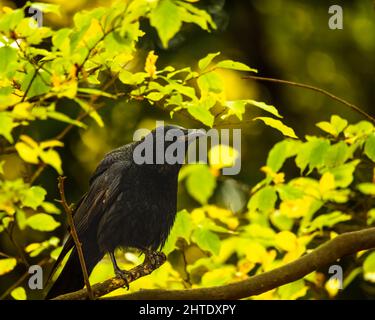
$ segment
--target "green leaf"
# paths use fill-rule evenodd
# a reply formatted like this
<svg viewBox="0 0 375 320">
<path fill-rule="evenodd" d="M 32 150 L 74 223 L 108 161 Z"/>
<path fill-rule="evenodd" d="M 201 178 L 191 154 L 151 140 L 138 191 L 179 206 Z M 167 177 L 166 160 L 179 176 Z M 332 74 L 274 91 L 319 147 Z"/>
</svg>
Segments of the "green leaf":
<svg viewBox="0 0 375 320">
<path fill-rule="evenodd" d="M 360 160 L 355 160 L 345 164 L 328 170 L 328 173 L 329 172 L 333 174 L 335 179 L 335 186 L 338 187 L 345 188 L 349 186 L 352 183 L 353 179 L 353 174 L 356 168 L 356 167 L 360 162 Z M 325 170 L 321 173 L 325 173 L 327 170 Z"/>
<path fill-rule="evenodd" d="M 349 155 L 349 148 L 345 142 L 341 141 L 329 147 L 324 156 L 324 162 L 327 167 L 335 167 L 343 164 L 347 159 Z"/>
<path fill-rule="evenodd" d="M 22 230 L 26 227 L 26 215 L 24 211 L 20 209 L 17 209 L 16 214 L 16 220 L 19 228 Z"/>
<path fill-rule="evenodd" d="M 229 108 L 229 110 L 227 114 L 222 117 L 223 119 L 231 115 L 236 115 L 239 120 L 242 120 L 242 116 L 245 112 L 245 106 L 249 104 L 266 111 L 277 117 L 282 118 L 278 111 L 274 106 L 265 104 L 264 102 L 259 102 L 254 100 L 248 99 L 247 100 L 243 100 L 227 101 L 224 105 Z"/>
<path fill-rule="evenodd" d="M 313 137 L 308 141 L 304 143 L 300 146 L 299 151 L 295 160 L 297 166 L 300 168 L 301 172 L 305 170 L 308 165 L 310 173 L 314 168 L 320 168 L 324 163 L 324 157 L 321 155 L 325 155 L 330 146 L 330 142 L 325 139 Z"/>
<path fill-rule="evenodd" d="M 259 72 L 255 69 L 251 68 L 245 64 L 243 63 L 230 60 L 224 60 L 219 62 L 214 66 L 217 68 L 231 69 L 234 70 L 242 71 Z"/>
<path fill-rule="evenodd" d="M 283 118 L 282 117 L 279 113 L 276 107 L 267 104 L 263 102 L 256 101 L 254 100 L 249 99 L 244 101 L 248 102 L 247 103 L 261 109 L 270 113 L 275 116 L 279 118 Z"/>
<path fill-rule="evenodd" d="M 294 156 L 298 153 L 301 142 L 296 140 L 286 139 L 274 145 L 268 155 L 267 162 L 266 166 L 270 168 L 275 172 L 278 172 L 282 167 L 285 161 L 289 158 Z"/>
<path fill-rule="evenodd" d="M 22 196 L 22 200 L 23 206 L 30 207 L 36 211 L 37 207 L 41 205 L 44 200 L 47 193 L 46 190 L 41 187 L 37 186 L 32 186 L 32 187 L 23 191 Z"/>
<path fill-rule="evenodd" d="M 174 1 L 170 0 L 160 0 L 156 8 L 151 12 L 150 17 L 150 22 L 151 26 L 155 27 L 157 31 L 162 43 L 165 48 L 167 48 L 169 40 L 179 31 L 182 25 L 181 14 L 180 8 L 176 5 Z"/>
<path fill-rule="evenodd" d="M 199 89 L 200 89 L 202 97 L 206 96 L 210 94 L 219 94 L 224 91 L 224 86 L 223 82 L 221 78 L 218 74 L 213 72 L 209 72 L 199 77 L 197 81 Z"/>
<path fill-rule="evenodd" d="M 83 93 L 89 94 L 91 96 L 101 96 L 113 99 L 117 98 L 116 97 L 116 96 L 104 91 L 92 88 L 78 88 L 78 92 Z"/>
<path fill-rule="evenodd" d="M 211 53 L 209 54 L 205 57 L 199 60 L 198 65 L 199 69 L 202 71 L 204 71 L 216 56 L 220 55 L 220 52 L 215 52 L 217 53 Z"/>
<path fill-rule="evenodd" d="M 294 220 L 291 218 L 287 217 L 287 216 L 282 214 L 279 210 L 275 210 L 270 216 L 270 217 L 272 224 L 276 226 L 279 230 L 284 231 L 290 231 L 294 224 Z"/>
<path fill-rule="evenodd" d="M 375 209 L 372 209 L 368 211 L 367 214 L 367 225 L 373 225 L 371 224 L 375 223 Z"/>
<path fill-rule="evenodd" d="M 251 197 L 248 203 L 248 208 L 250 212 L 252 212 L 259 211 L 264 213 L 268 213 L 274 209 L 276 201 L 277 201 L 277 195 L 275 190 L 274 187 L 270 186 L 265 186 L 267 187 L 262 188 Z"/>
<path fill-rule="evenodd" d="M 351 216 L 349 214 L 345 214 L 339 211 L 334 211 L 334 212 L 327 214 L 320 215 L 312 221 L 310 225 L 303 230 L 303 232 L 310 233 L 316 230 L 320 230 L 321 231 L 325 227 L 331 228 L 332 227 L 338 223 L 346 221 L 351 220 Z"/>
<path fill-rule="evenodd" d="M 60 16 L 60 5 L 56 4 L 43 3 L 39 2 L 31 2 L 30 4 L 32 8 L 34 8 L 40 10 L 43 14 L 46 13 L 54 13 Z"/>
<path fill-rule="evenodd" d="M 204 124 L 209 127 L 212 127 L 215 119 L 211 112 L 205 108 L 200 104 L 197 105 L 193 104 L 194 105 L 190 105 L 187 110 L 188 110 L 189 114 L 190 114 L 197 120 L 198 120 Z"/>
<path fill-rule="evenodd" d="M 308 288 L 305 284 L 304 280 L 302 279 L 301 279 L 294 282 L 289 283 L 278 288 L 277 292 L 281 299 L 286 300 L 295 300 L 297 299 L 305 296 L 307 292 Z"/>
<path fill-rule="evenodd" d="M 372 252 L 366 259 L 364 262 L 363 267 L 364 276 L 365 280 L 375 283 L 375 252 Z"/>
<path fill-rule="evenodd" d="M 175 221 L 172 228 L 164 247 L 163 248 L 163 252 L 167 255 L 175 249 L 178 238 L 184 238 L 189 244 L 191 233 L 193 229 L 193 223 L 190 214 L 185 210 L 180 210 L 176 215 Z"/>
<path fill-rule="evenodd" d="M 279 131 L 285 136 L 287 136 L 293 138 L 298 138 L 295 133 L 293 129 L 287 126 L 280 121 L 272 118 L 266 117 L 258 117 L 253 120 L 260 120 L 264 122 L 267 125 Z"/>
<path fill-rule="evenodd" d="M 13 143 L 13 138 L 11 134 L 12 131 L 15 125 L 14 126 L 13 120 L 11 116 L 8 112 L 0 112 L 0 135 L 2 135 L 8 142 Z"/>
<path fill-rule="evenodd" d="M 315 125 L 324 131 L 336 137 L 346 128 L 348 124 L 347 120 L 343 119 L 337 115 L 333 115 L 330 122 L 320 122 Z"/>
<path fill-rule="evenodd" d="M 375 184 L 373 183 L 362 183 L 357 186 L 358 190 L 367 195 L 370 195 L 375 196 Z"/>
<path fill-rule="evenodd" d="M 21 9 L 17 9 L 7 13 L 6 14 L 1 16 L 0 23 L 0 31 L 9 32 L 7 31 L 13 30 L 19 25 L 24 17 L 24 10 L 23 8 Z"/>
<path fill-rule="evenodd" d="M 0 259 L 0 276 L 10 272 L 11 271 L 15 268 L 17 264 L 17 260 L 14 258 L 7 258 L 5 259 Z"/>
<path fill-rule="evenodd" d="M 55 111 L 48 111 L 47 113 L 48 117 L 53 119 L 56 120 L 74 125 L 78 127 L 86 129 L 87 127 L 85 124 L 77 120 L 73 119 L 62 113 Z"/>
<path fill-rule="evenodd" d="M 219 236 L 215 233 L 205 228 L 198 228 L 194 230 L 192 237 L 193 241 L 203 250 L 208 251 L 215 255 L 218 255 L 220 251 L 220 245 L 221 245 Z"/>
<path fill-rule="evenodd" d="M 24 288 L 22 287 L 18 287 L 14 289 L 13 289 L 10 294 L 15 300 L 26 300 L 27 298 L 26 292 Z"/>
<path fill-rule="evenodd" d="M 375 133 L 371 133 L 367 138 L 365 145 L 365 150 L 364 150 L 366 155 L 374 162 L 375 162 Z"/>
<path fill-rule="evenodd" d="M 145 72 L 131 73 L 130 71 L 126 70 L 122 70 L 119 75 L 119 80 L 125 84 L 134 85 L 138 85 L 142 83 L 148 76 L 149 75 Z"/>
<path fill-rule="evenodd" d="M 8 46 L 3 46 L 5 47 L 0 47 L 0 55 L 1 59 L 0 60 L 0 74 L 5 74 L 10 70 L 15 70 L 17 61 L 17 50 L 13 48 Z"/>
<path fill-rule="evenodd" d="M 55 230 L 59 225 L 60 227 L 60 223 L 56 221 L 53 217 L 47 214 L 42 213 L 38 213 L 38 214 L 33 215 L 27 219 L 27 224 L 33 229 L 41 231 L 51 231 Z"/>
<path fill-rule="evenodd" d="M 374 128 L 374 127 L 370 122 L 366 121 L 361 121 L 354 125 L 349 125 L 344 131 L 344 133 L 345 137 L 350 139 L 354 142 L 355 140 L 360 139 L 364 136 L 366 136 L 373 132 Z"/>
<path fill-rule="evenodd" d="M 208 165 L 198 164 L 193 164 L 194 169 L 188 176 L 186 180 L 186 185 L 188 193 L 197 201 L 202 204 L 206 204 L 208 200 L 212 195 L 216 186 L 216 180 L 209 169 Z"/>
<path fill-rule="evenodd" d="M 99 127 L 104 127 L 104 123 L 100 115 L 99 114 L 90 104 L 83 100 L 79 99 L 76 98 L 75 100 L 85 112 L 87 112 L 90 117 L 95 120 Z"/>
</svg>

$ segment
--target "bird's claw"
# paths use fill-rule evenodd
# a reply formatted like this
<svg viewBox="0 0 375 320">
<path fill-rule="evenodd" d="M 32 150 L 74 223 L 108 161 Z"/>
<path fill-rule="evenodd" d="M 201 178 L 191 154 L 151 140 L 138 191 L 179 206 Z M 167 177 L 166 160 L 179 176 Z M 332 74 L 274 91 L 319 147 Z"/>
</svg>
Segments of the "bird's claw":
<svg viewBox="0 0 375 320">
<path fill-rule="evenodd" d="M 125 283 L 123 287 L 126 287 L 128 291 L 129 289 L 129 280 L 133 279 L 132 278 L 132 276 L 131 272 L 125 270 L 121 270 L 119 269 L 115 271 L 115 275 L 123 280 L 124 280 Z"/>
</svg>

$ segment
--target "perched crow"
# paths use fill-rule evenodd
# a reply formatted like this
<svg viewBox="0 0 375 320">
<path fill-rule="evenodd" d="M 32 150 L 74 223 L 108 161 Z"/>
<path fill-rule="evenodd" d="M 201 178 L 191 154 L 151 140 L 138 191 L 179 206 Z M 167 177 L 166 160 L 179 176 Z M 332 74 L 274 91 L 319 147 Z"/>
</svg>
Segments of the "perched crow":
<svg viewBox="0 0 375 320">
<path fill-rule="evenodd" d="M 89 274 L 106 253 L 110 254 L 115 274 L 126 279 L 126 271 L 119 269 L 114 256 L 114 250 L 119 247 L 126 248 L 135 248 L 148 255 L 162 248 L 167 238 L 174 221 L 176 212 L 178 173 L 182 164 L 188 144 L 205 133 L 199 130 L 189 130 L 179 127 L 170 125 L 158 127 L 141 140 L 123 146 L 108 153 L 99 164 L 90 180 L 88 192 L 79 201 L 74 212 L 74 224 L 81 243 L 87 269 Z M 45 298 L 49 299 L 59 295 L 81 289 L 85 285 L 78 255 L 72 237 L 69 236 L 52 270 L 52 275 L 67 253 L 73 249 L 60 275 L 50 289 Z M 171 146 L 182 148 L 183 153 L 178 156 L 178 163 L 161 163 L 163 158 L 170 149 L 174 149 L 173 155 L 179 152 Z M 138 158 L 144 154 L 152 155 L 143 165 Z"/>
</svg>

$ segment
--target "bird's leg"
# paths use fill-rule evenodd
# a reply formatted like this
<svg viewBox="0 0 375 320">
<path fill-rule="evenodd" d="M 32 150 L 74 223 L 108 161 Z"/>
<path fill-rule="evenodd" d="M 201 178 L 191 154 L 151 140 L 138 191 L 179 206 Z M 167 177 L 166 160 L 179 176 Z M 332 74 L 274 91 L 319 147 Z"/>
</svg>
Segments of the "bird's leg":
<svg viewBox="0 0 375 320">
<path fill-rule="evenodd" d="M 116 259 L 113 251 L 112 250 L 109 254 L 113 265 L 114 271 L 116 276 L 119 277 L 124 280 L 127 290 L 129 290 L 129 280 L 131 281 L 133 278 L 133 276 L 131 272 L 124 270 L 122 270 L 118 267 Z"/>
</svg>

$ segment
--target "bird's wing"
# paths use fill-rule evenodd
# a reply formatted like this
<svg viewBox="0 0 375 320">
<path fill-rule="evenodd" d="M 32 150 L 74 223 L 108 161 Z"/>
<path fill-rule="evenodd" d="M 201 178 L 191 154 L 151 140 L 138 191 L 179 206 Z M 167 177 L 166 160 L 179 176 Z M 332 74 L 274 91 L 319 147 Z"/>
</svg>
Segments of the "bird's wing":
<svg viewBox="0 0 375 320">
<path fill-rule="evenodd" d="M 86 232 L 91 224 L 100 219 L 106 209 L 114 200 L 118 196 L 121 177 L 131 164 L 130 162 L 122 161 L 112 161 L 111 165 L 107 164 L 111 161 L 107 161 L 106 169 L 101 171 L 101 174 L 97 175 L 91 182 L 89 190 L 79 201 L 75 210 L 73 218 L 75 227 L 79 238 L 85 237 Z M 57 260 L 52 268 L 49 278 L 50 279 L 65 256 L 74 246 L 73 236 L 69 235 Z M 92 232 L 96 232 L 95 228 Z"/>
</svg>

